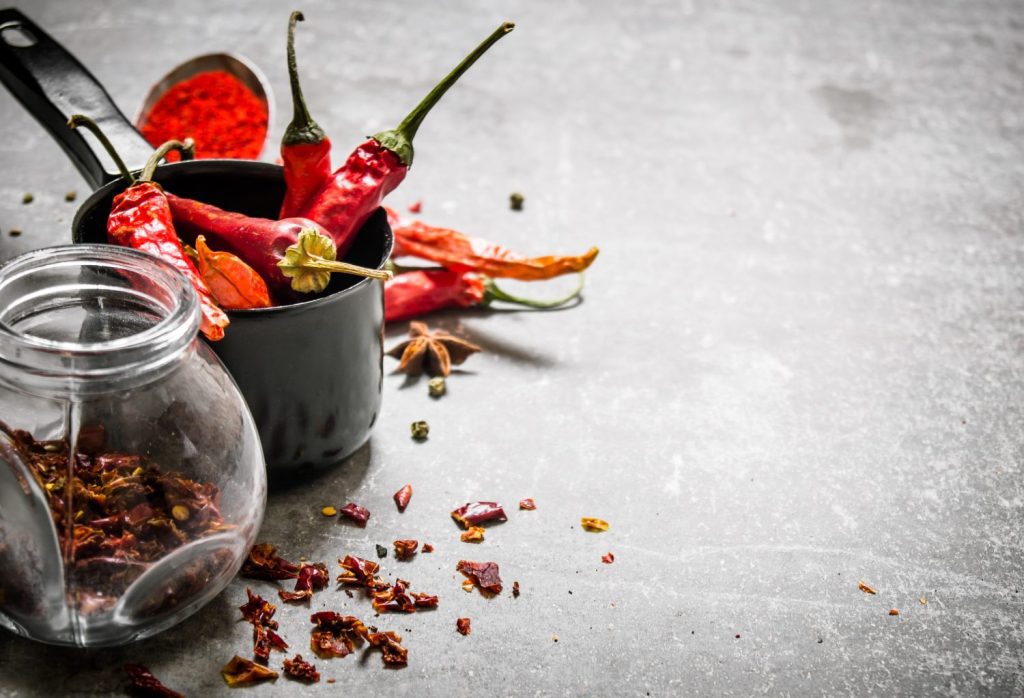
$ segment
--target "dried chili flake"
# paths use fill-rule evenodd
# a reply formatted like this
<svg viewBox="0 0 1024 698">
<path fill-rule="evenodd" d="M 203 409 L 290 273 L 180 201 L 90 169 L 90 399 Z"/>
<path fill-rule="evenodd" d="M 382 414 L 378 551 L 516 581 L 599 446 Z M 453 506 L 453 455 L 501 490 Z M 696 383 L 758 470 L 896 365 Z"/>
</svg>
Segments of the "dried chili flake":
<svg viewBox="0 0 1024 698">
<path fill-rule="evenodd" d="M 900 611 L 894 608 L 889 610 L 888 615 L 891 616 L 898 616 L 900 615 Z"/>
<path fill-rule="evenodd" d="M 513 581 L 512 594 L 514 598 L 518 598 L 520 595 L 520 587 L 518 581 Z"/>
<path fill-rule="evenodd" d="M 400 512 L 404 512 L 412 496 L 412 488 L 410 484 L 405 484 L 400 490 L 395 493 L 393 497 Z"/>
<path fill-rule="evenodd" d="M 267 543 L 256 544 L 251 550 L 240 571 L 241 576 L 255 579 L 272 580 L 293 579 L 298 576 L 299 567 L 277 555 L 275 546 Z"/>
<path fill-rule="evenodd" d="M 463 581 L 462 586 L 463 590 L 468 593 L 472 592 L 475 586 L 472 580 L 467 579 Z"/>
<path fill-rule="evenodd" d="M 342 516 L 351 520 L 361 527 L 365 527 L 371 513 L 366 509 L 354 503 L 349 503 L 340 509 L 339 512 Z"/>
<path fill-rule="evenodd" d="M 344 559 L 338 561 L 343 570 L 342 574 L 337 579 L 338 583 L 351 584 L 372 588 L 377 585 L 378 581 L 375 576 L 380 567 L 377 563 L 347 554 Z"/>
<path fill-rule="evenodd" d="M 471 618 L 458 618 L 456 624 L 457 631 L 464 636 L 468 636 L 471 632 Z"/>
<path fill-rule="evenodd" d="M 227 684 L 232 687 L 251 685 L 269 680 L 276 680 L 280 675 L 276 672 L 236 655 L 222 668 L 221 672 Z"/>
<path fill-rule="evenodd" d="M 858 584 L 858 588 L 863 592 L 867 594 L 873 595 L 877 595 L 877 590 L 872 587 L 862 580 Z"/>
<path fill-rule="evenodd" d="M 408 650 L 401 645 L 401 637 L 395 633 L 390 631 L 382 632 L 372 633 L 367 636 L 369 644 L 382 650 L 382 659 L 385 666 L 393 667 L 398 666 L 403 666 L 407 664 Z"/>
<path fill-rule="evenodd" d="M 926 597 L 922 596 L 923 597 L 920 597 L 918 601 L 920 605 L 926 605 L 928 604 L 928 600 Z"/>
<path fill-rule="evenodd" d="M 609 530 L 609 523 L 599 518 L 591 517 L 581 517 L 581 524 L 584 530 L 591 532 L 601 532 Z"/>
<path fill-rule="evenodd" d="M 253 635 L 254 657 L 257 662 L 264 665 L 268 664 L 271 650 L 286 651 L 288 647 L 287 643 L 273 630 L 267 627 L 253 623 Z"/>
<path fill-rule="evenodd" d="M 136 664 L 127 664 L 122 667 L 128 675 L 132 683 L 132 694 L 148 698 L 184 698 L 184 695 L 165 686 L 144 666 Z"/>
<path fill-rule="evenodd" d="M 279 624 L 272 619 L 276 611 L 276 606 L 251 591 L 251 589 L 247 588 L 248 601 L 239 608 L 245 620 L 255 625 L 260 625 L 276 629 Z"/>
<path fill-rule="evenodd" d="M 460 560 L 457 564 L 456 570 L 463 574 L 473 583 L 483 591 L 494 594 L 500 594 L 502 590 L 502 585 L 497 562 L 475 562 Z"/>
<path fill-rule="evenodd" d="M 484 541 L 485 529 L 482 527 L 472 526 L 460 535 L 460 540 L 464 542 L 480 542 Z"/>
<path fill-rule="evenodd" d="M 407 208 L 409 212 L 414 214 L 418 214 L 422 212 L 422 200 L 418 200 L 414 202 L 409 204 Z"/>
<path fill-rule="evenodd" d="M 392 612 L 401 612 L 410 613 L 415 612 L 416 608 L 414 601 L 406 592 L 409 583 L 398 579 L 394 585 L 388 585 L 373 592 L 372 606 L 377 613 Z"/>
<path fill-rule="evenodd" d="M 614 553 L 609 552 L 601 557 L 601 561 L 606 564 L 612 564 L 615 559 Z"/>
<path fill-rule="evenodd" d="M 365 625 L 357 618 L 350 616 L 343 616 L 331 610 L 312 614 L 310 620 L 316 626 L 311 633 L 311 648 L 320 658 L 344 657 L 353 652 L 357 646 L 368 636 L 369 632 Z"/>
<path fill-rule="evenodd" d="M 332 517 L 336 516 L 338 512 L 336 508 L 332 506 L 324 506 L 321 510 L 322 515 L 326 517 Z"/>
<path fill-rule="evenodd" d="M 296 654 L 294 658 L 283 660 L 283 666 L 284 672 L 287 677 L 309 683 L 314 683 L 319 682 L 320 676 L 314 665 L 308 662 L 304 661 L 300 654 Z"/>
<path fill-rule="evenodd" d="M 299 570 L 294 591 L 290 592 L 283 590 L 278 591 L 280 597 L 283 601 L 290 602 L 300 601 L 311 598 L 314 591 L 323 589 L 328 585 L 330 578 L 328 569 L 324 563 L 304 564 Z"/>
<path fill-rule="evenodd" d="M 472 502 L 464 505 L 450 513 L 453 519 L 466 529 L 484 522 L 496 520 L 500 522 L 508 521 L 502 506 L 495 502 Z"/>
<path fill-rule="evenodd" d="M 434 551 L 434 547 L 432 544 L 428 543 L 423 543 L 421 551 L 424 553 L 431 553 Z"/>
<path fill-rule="evenodd" d="M 525 498 L 519 502 L 519 508 L 522 510 L 536 510 L 536 504 L 533 498 Z"/>
<path fill-rule="evenodd" d="M 395 551 L 395 555 L 398 560 L 408 560 L 416 553 L 419 545 L 418 541 L 410 539 L 405 539 L 403 540 L 397 540 L 393 542 Z"/>
<path fill-rule="evenodd" d="M 424 593 L 412 593 L 411 595 L 414 601 L 414 605 L 418 608 L 436 608 L 439 604 L 439 600 L 437 596 Z"/>
</svg>

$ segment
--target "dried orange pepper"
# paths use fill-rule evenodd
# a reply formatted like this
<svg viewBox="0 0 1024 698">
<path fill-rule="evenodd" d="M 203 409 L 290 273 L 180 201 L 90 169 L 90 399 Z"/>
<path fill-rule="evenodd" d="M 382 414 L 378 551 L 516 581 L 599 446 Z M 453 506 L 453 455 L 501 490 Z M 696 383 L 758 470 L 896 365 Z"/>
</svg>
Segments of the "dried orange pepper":
<svg viewBox="0 0 1024 698">
<path fill-rule="evenodd" d="M 593 517 L 581 517 L 581 525 L 585 530 L 593 532 L 601 532 L 609 530 L 609 524 L 605 521 L 601 519 Z"/>
<path fill-rule="evenodd" d="M 267 285 L 257 272 L 235 255 L 228 252 L 211 250 L 206 243 L 205 236 L 199 235 L 196 239 L 196 248 L 200 273 L 218 304 L 223 308 L 233 310 L 271 307 L 271 302 Z"/>
</svg>

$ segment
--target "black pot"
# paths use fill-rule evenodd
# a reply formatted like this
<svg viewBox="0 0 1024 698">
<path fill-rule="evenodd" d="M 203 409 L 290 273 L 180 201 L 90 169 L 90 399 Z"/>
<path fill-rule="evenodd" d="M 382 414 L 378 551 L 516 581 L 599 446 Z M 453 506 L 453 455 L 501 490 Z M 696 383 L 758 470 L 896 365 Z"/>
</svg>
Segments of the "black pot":
<svg viewBox="0 0 1024 698">
<path fill-rule="evenodd" d="M 377 280 L 335 274 L 325 294 L 313 300 L 275 308 L 228 312 L 231 322 L 222 341 L 210 343 L 240 387 L 258 427 L 268 468 L 281 469 L 332 464 L 355 452 L 368 438 L 380 410 L 383 375 L 383 285 Z M 136 160 L 152 150 L 84 67 L 38 27 L 16 10 L 1 10 L 0 28 L 15 26 L 35 40 L 31 46 L 17 47 L 0 42 L 0 79 L 55 138 L 96 191 L 81 204 L 73 223 L 72 235 L 74 242 L 106 243 L 106 223 L 113 197 L 128 185 L 116 175 L 95 142 L 64 126 L 71 114 L 81 112 L 100 123 L 119 151 L 126 153 L 129 166 L 141 166 Z M 202 160 L 161 165 L 153 178 L 170 192 L 250 215 L 276 218 L 285 190 L 281 166 L 240 160 Z M 393 239 L 384 210 L 378 210 L 363 227 L 344 261 L 380 269 L 391 254 Z"/>
</svg>

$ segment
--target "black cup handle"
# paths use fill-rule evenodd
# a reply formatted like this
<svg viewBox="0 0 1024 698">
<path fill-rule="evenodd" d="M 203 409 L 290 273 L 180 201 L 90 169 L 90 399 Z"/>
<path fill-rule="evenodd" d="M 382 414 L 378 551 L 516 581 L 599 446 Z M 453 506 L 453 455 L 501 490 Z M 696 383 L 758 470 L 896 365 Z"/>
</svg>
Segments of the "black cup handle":
<svg viewBox="0 0 1024 698">
<path fill-rule="evenodd" d="M 113 161 L 91 133 L 83 134 L 84 129 L 71 129 L 66 125 L 71 114 L 84 114 L 98 123 L 131 171 L 141 168 L 153 149 L 118 108 L 103 87 L 80 62 L 32 21 L 16 9 L 0 9 L 0 80 L 33 116 L 41 123 L 64 150 L 93 190 L 121 176 Z"/>
</svg>

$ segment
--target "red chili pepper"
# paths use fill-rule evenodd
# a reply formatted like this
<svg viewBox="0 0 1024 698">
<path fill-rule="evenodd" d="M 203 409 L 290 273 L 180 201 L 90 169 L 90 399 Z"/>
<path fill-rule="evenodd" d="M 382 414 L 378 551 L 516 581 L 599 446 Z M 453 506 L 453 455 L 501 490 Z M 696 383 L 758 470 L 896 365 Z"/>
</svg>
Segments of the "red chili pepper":
<svg viewBox="0 0 1024 698">
<path fill-rule="evenodd" d="M 494 594 L 500 594 L 502 590 L 502 582 L 500 577 L 498 564 L 494 562 L 485 562 L 481 563 L 461 560 L 457 564 L 457 571 L 461 572 L 479 588 L 483 591 Z"/>
<path fill-rule="evenodd" d="M 562 298 L 550 301 L 540 301 L 513 296 L 503 291 L 488 277 L 470 272 L 459 273 L 443 269 L 423 269 L 402 273 L 385 283 L 385 320 L 396 321 L 419 317 L 442 309 L 460 307 L 485 307 L 497 300 L 539 309 L 555 308 L 566 304 L 578 297 L 582 289 L 582 276 L 580 285 L 570 294 Z"/>
<path fill-rule="evenodd" d="M 340 515 L 351 520 L 361 527 L 365 526 L 371 514 L 368 510 L 354 503 L 350 503 L 338 510 Z"/>
<path fill-rule="evenodd" d="M 451 86 L 496 42 L 514 28 L 514 24 L 507 22 L 499 27 L 431 91 L 394 130 L 378 133 L 355 149 L 342 167 L 335 171 L 326 184 L 302 207 L 293 213 L 317 221 L 330 231 L 340 256 L 344 255 L 353 242 L 358 231 L 369 217 L 380 205 L 384 197 L 401 183 L 413 161 L 413 139 L 425 116 Z"/>
<path fill-rule="evenodd" d="M 451 513 L 452 518 L 466 529 L 483 522 L 497 520 L 502 522 L 507 521 L 507 517 L 501 505 L 495 502 L 472 502 L 464 505 Z"/>
<path fill-rule="evenodd" d="M 395 501 L 400 512 L 404 512 L 412 496 L 412 489 L 411 484 L 406 484 L 398 491 L 393 496 Z"/>
<path fill-rule="evenodd" d="M 266 283 L 254 270 L 235 255 L 227 252 L 211 250 L 206 244 L 204 235 L 198 235 L 195 246 L 199 271 L 203 279 L 207 284 L 215 301 L 225 310 L 270 307 L 271 301 Z"/>
<path fill-rule="evenodd" d="M 410 539 L 394 540 L 395 557 L 399 560 L 407 560 L 416 554 L 419 545 L 418 541 Z"/>
<path fill-rule="evenodd" d="M 333 243 L 322 227 L 310 220 L 299 218 L 275 220 L 251 217 L 238 213 L 225 211 L 213 205 L 179 197 L 168 193 L 167 198 L 175 223 L 182 232 L 190 236 L 204 235 L 226 247 L 248 264 L 266 281 L 272 293 L 280 298 L 291 299 L 298 293 L 313 293 L 322 291 L 327 287 L 332 271 L 381 279 L 390 279 L 391 273 L 335 261 L 336 251 Z"/>
<path fill-rule="evenodd" d="M 211 342 L 221 339 L 229 322 L 227 315 L 214 303 L 209 289 L 192 262 L 187 258 L 174 226 L 166 195 L 159 184 L 150 181 L 160 160 L 172 149 L 190 150 L 185 144 L 171 141 L 163 145 L 151 156 L 138 180 L 134 179 L 107 138 L 93 121 L 81 115 L 73 115 L 68 123 L 71 128 L 84 126 L 94 133 L 112 157 L 123 175 L 132 185 L 115 197 L 107 223 L 108 237 L 112 243 L 140 250 L 167 261 L 186 276 L 197 293 L 202 316 L 200 329 Z"/>
<path fill-rule="evenodd" d="M 428 225 L 418 220 L 405 218 L 392 209 L 386 208 L 395 243 L 393 253 L 395 257 L 412 256 L 433 261 L 454 272 L 480 272 L 494 278 L 512 278 L 525 281 L 545 280 L 564 274 L 581 272 L 587 269 L 597 257 L 599 250 L 594 246 L 585 254 L 577 256 L 547 256 L 528 258 L 483 239 L 468 236 L 454 230 Z"/>
<path fill-rule="evenodd" d="M 309 199 L 325 185 L 331 175 L 330 149 L 331 142 L 319 125 L 312 119 L 304 100 L 299 79 L 294 47 L 296 22 L 305 20 L 303 14 L 297 11 L 291 14 L 288 30 L 287 59 L 293 105 L 293 118 L 286 130 L 281 143 L 281 155 L 287 189 L 278 217 L 285 218 L 296 216 Z"/>
</svg>

